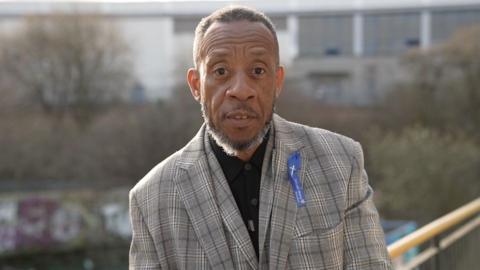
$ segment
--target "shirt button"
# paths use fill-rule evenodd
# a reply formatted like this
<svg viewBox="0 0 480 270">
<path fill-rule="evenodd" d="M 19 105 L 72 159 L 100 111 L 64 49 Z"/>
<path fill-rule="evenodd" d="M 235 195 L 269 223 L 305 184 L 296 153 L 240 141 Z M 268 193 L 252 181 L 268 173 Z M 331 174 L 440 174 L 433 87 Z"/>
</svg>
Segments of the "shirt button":
<svg viewBox="0 0 480 270">
<path fill-rule="evenodd" d="M 250 204 L 253 206 L 257 206 L 258 204 L 258 199 L 254 198 L 250 200 Z"/>
<path fill-rule="evenodd" d="M 246 163 L 244 166 L 244 169 L 248 171 L 251 170 L 252 166 L 250 163 Z"/>
</svg>

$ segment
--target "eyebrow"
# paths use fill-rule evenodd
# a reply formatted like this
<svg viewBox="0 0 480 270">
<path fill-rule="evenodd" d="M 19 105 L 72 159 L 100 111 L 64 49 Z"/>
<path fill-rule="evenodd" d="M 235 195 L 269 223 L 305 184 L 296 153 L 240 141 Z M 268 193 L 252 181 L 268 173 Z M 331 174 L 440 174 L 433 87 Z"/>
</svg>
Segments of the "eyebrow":
<svg viewBox="0 0 480 270">
<path fill-rule="evenodd" d="M 228 57 L 232 55 L 232 53 L 230 50 L 221 48 L 217 48 L 207 52 L 205 55 L 205 63 L 209 65 L 218 62 L 217 59 L 222 59 Z M 244 49 L 246 51 L 246 55 L 252 56 L 258 58 L 262 58 L 266 56 L 268 56 L 268 52 L 269 52 L 267 48 L 260 46 L 256 45 L 254 46 L 248 47 Z"/>
</svg>

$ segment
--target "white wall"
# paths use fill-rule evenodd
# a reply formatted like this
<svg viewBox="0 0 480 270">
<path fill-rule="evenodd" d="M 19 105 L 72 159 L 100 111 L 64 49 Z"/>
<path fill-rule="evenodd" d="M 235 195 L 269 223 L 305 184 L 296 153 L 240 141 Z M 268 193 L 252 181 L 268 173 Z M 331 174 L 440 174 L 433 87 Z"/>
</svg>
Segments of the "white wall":
<svg viewBox="0 0 480 270">
<path fill-rule="evenodd" d="M 173 85 L 174 81 L 172 77 L 174 59 L 172 52 L 175 46 L 173 34 L 173 23 L 171 19 L 165 17 L 155 18 L 123 18 L 116 20 L 119 26 L 132 50 L 135 61 L 135 65 L 134 69 L 139 80 L 145 88 L 146 97 L 150 99 L 164 98 L 170 96 L 170 89 Z"/>
</svg>

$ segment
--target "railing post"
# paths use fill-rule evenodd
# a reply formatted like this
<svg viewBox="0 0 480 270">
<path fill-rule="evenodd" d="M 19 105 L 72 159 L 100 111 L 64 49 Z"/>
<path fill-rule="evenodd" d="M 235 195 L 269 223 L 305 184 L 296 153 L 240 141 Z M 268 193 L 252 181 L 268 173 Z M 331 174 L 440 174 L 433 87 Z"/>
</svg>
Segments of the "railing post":
<svg viewBox="0 0 480 270">
<path fill-rule="evenodd" d="M 441 254 L 440 243 L 440 239 L 439 235 L 438 235 L 433 238 L 433 245 L 437 251 L 436 255 L 434 257 L 434 270 L 441 270 L 440 256 Z"/>
</svg>

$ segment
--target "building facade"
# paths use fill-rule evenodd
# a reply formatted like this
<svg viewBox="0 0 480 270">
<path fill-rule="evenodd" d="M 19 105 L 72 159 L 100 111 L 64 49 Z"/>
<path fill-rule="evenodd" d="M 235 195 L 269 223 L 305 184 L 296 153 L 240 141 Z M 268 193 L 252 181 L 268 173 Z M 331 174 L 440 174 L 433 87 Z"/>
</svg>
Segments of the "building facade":
<svg viewBox="0 0 480 270">
<path fill-rule="evenodd" d="M 185 70 L 192 65 L 192 48 L 194 28 L 200 19 L 215 9 L 233 3 L 256 7 L 271 16 L 277 28 L 280 45 L 281 62 L 287 67 L 287 79 L 294 83 L 295 89 L 326 103 L 356 105 L 369 105 L 381 99 L 390 86 L 407 75 L 398 62 L 404 53 L 413 48 L 426 49 L 446 41 L 454 32 L 463 27 L 480 23 L 480 0 L 422 1 L 404 0 L 394 4 L 376 0 L 355 1 L 351 0 L 325 1 L 304 0 L 239 1 L 121 2 L 9 1 L 0 2 L 0 31 L 12 31 L 24 16 L 31 14 L 48 14 L 53 12 L 74 13 L 99 13 L 115 21 L 133 50 L 138 84 L 133 91 L 137 100 L 143 94 L 147 99 L 168 98 L 175 89 L 185 88 Z"/>
</svg>

